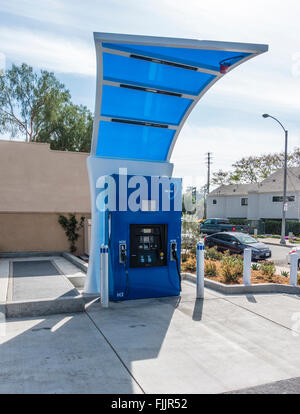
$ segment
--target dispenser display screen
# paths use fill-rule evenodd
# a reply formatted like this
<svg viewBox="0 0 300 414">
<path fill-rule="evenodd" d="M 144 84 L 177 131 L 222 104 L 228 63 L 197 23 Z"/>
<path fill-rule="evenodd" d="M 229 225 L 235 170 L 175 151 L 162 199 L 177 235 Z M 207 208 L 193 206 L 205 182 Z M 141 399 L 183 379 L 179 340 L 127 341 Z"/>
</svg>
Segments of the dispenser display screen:
<svg viewBox="0 0 300 414">
<path fill-rule="evenodd" d="M 166 266 L 167 262 L 167 224 L 148 225 L 134 224 L 130 224 L 130 267 L 143 267 Z"/>
</svg>

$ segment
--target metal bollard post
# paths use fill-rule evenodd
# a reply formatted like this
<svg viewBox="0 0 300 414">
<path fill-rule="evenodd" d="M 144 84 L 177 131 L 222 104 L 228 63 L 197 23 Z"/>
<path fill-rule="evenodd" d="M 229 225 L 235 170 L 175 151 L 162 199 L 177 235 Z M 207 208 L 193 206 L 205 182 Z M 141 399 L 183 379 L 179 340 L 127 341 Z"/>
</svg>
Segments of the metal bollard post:
<svg viewBox="0 0 300 414">
<path fill-rule="evenodd" d="M 104 244 L 101 244 L 100 249 L 100 301 L 102 304 L 102 297 L 104 289 L 104 285 L 103 287 L 104 281 L 104 257 L 103 252 L 104 248 Z"/>
<path fill-rule="evenodd" d="M 243 281 L 244 285 L 251 285 L 251 268 L 252 250 L 248 248 L 244 250 L 243 271 Z"/>
<path fill-rule="evenodd" d="M 199 299 L 203 299 L 204 297 L 204 243 L 200 240 L 197 244 L 197 270 L 196 291 L 196 298 Z"/>
<path fill-rule="evenodd" d="M 293 286 L 297 286 L 297 282 L 298 266 L 298 254 L 296 253 L 292 253 L 290 256 L 290 285 Z"/>
<path fill-rule="evenodd" d="M 102 306 L 107 308 L 108 307 L 109 299 L 108 278 L 108 246 L 102 244 L 100 248 L 100 294 L 101 302 Z"/>
</svg>

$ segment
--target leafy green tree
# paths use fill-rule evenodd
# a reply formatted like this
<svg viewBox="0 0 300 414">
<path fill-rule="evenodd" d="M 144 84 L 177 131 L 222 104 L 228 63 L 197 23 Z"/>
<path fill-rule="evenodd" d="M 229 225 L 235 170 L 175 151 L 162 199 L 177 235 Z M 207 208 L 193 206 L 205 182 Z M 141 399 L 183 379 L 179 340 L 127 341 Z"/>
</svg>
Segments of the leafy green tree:
<svg viewBox="0 0 300 414">
<path fill-rule="evenodd" d="M 218 185 L 218 186 L 222 185 L 226 185 L 230 183 L 230 172 L 228 172 L 221 170 L 216 171 L 218 172 L 214 172 L 212 177 L 211 181 L 213 185 Z"/>
<path fill-rule="evenodd" d="M 37 141 L 42 142 L 47 142 L 51 144 L 51 149 L 57 150 L 80 151 L 89 152 L 90 150 L 91 141 L 93 126 L 93 118 L 91 113 L 85 106 L 79 106 L 71 103 L 64 106 L 55 119 L 45 119 L 44 127 L 40 132 Z"/>
<path fill-rule="evenodd" d="M 0 132 L 9 132 L 13 138 L 17 135 L 25 137 L 26 141 L 36 141 L 43 126 L 45 117 L 49 119 L 55 118 L 64 105 L 69 102 L 70 98 L 69 91 L 55 78 L 54 74 L 43 70 L 38 74 L 33 71 L 33 68 L 24 63 L 19 66 L 13 64 L 11 69 L 5 72 L 0 74 Z"/>
<path fill-rule="evenodd" d="M 217 186 L 221 185 L 245 183 L 254 183 L 259 182 L 266 178 L 276 170 L 282 168 L 284 163 L 284 152 L 279 153 L 267 154 L 259 156 L 253 156 L 245 157 L 232 164 L 233 170 L 227 171 L 220 170 L 214 173 L 212 177 L 212 184 Z M 300 166 L 300 148 L 295 148 L 293 152 L 288 155 L 288 167 L 295 167 Z"/>
<path fill-rule="evenodd" d="M 91 141 L 93 125 L 93 116 L 87 108 L 81 105 L 74 105 L 71 100 L 69 91 L 56 78 L 54 74 L 43 70 L 38 73 L 34 72 L 33 68 L 24 63 L 19 66 L 14 65 L 4 73 L 0 73 L 0 133 L 9 132 L 12 137 L 19 136 L 30 142 L 49 142 L 51 149 L 89 152 Z"/>
</svg>

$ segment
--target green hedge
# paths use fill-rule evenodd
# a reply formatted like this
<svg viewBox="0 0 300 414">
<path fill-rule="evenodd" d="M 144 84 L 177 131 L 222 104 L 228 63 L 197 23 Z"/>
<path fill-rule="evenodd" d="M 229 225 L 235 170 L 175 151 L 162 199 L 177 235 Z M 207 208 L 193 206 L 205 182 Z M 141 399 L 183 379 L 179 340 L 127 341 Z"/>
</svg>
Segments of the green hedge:
<svg viewBox="0 0 300 414">
<path fill-rule="evenodd" d="M 281 220 L 265 220 L 265 233 L 268 234 L 275 234 L 280 235 L 281 233 Z M 288 235 L 290 231 L 291 232 L 296 236 L 300 236 L 300 222 L 293 222 L 287 221 L 286 224 L 286 235 Z"/>
<path fill-rule="evenodd" d="M 240 225 L 246 225 L 248 224 L 248 220 L 247 219 L 239 218 L 229 218 L 229 220 L 231 224 Z"/>
</svg>

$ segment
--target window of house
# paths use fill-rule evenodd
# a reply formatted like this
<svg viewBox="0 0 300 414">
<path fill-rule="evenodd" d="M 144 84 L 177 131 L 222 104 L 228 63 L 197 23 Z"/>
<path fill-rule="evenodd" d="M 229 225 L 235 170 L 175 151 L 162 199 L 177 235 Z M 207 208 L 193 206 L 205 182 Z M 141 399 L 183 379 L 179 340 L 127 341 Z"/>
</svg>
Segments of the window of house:
<svg viewBox="0 0 300 414">
<path fill-rule="evenodd" d="M 247 206 L 248 204 L 248 198 L 241 198 L 241 205 L 243 206 Z"/>
<path fill-rule="evenodd" d="M 272 199 L 273 202 L 283 202 L 283 196 L 273 196 Z M 292 202 L 295 201 L 295 196 L 287 196 L 287 200 L 288 202 Z"/>
<path fill-rule="evenodd" d="M 215 199 L 213 199 L 213 204 L 217 204 L 217 200 Z"/>
</svg>

